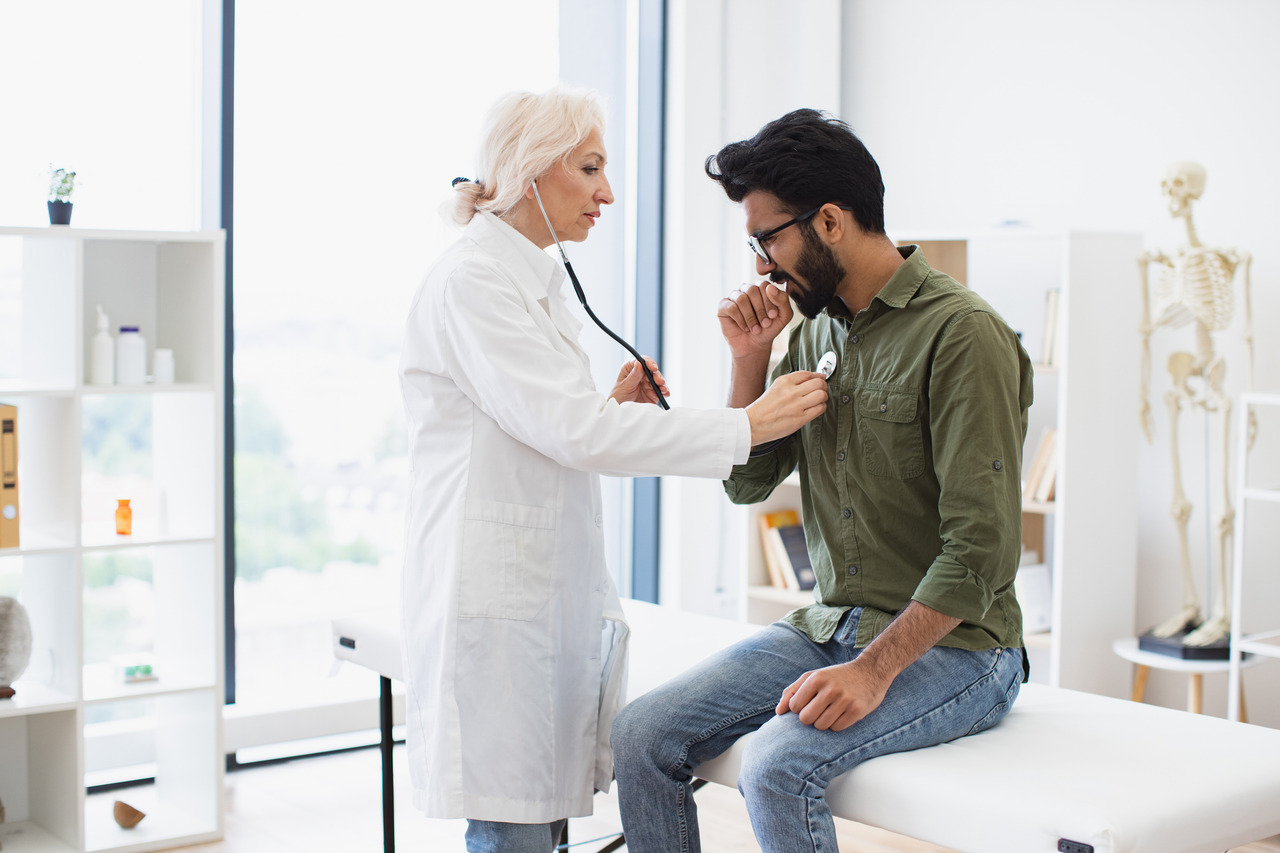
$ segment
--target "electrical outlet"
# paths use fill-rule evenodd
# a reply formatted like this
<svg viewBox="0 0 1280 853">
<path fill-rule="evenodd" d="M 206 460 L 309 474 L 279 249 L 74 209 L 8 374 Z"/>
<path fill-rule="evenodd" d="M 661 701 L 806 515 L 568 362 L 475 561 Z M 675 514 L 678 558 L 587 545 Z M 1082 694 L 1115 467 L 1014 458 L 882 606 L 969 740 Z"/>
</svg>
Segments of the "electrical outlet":
<svg viewBox="0 0 1280 853">
<path fill-rule="evenodd" d="M 1057 850 L 1061 853 L 1094 853 L 1094 848 L 1092 845 L 1060 838 L 1058 842 Z"/>
</svg>

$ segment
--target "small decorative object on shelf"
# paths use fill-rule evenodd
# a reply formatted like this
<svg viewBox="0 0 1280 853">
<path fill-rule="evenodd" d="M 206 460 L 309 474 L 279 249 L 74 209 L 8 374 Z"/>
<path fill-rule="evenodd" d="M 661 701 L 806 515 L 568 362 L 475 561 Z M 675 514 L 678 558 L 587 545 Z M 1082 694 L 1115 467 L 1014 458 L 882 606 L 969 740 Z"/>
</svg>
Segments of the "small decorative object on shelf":
<svg viewBox="0 0 1280 853">
<path fill-rule="evenodd" d="M 109 319 L 101 305 L 97 305 L 97 330 L 92 341 L 90 384 L 97 385 L 110 385 L 114 383 L 115 361 L 115 343 L 109 331 Z"/>
<path fill-rule="evenodd" d="M 12 685 L 24 672 L 30 660 L 32 644 L 30 623 L 25 608 L 13 597 L 0 597 L 0 699 L 12 698 L 15 694 Z"/>
<path fill-rule="evenodd" d="M 124 683 L 133 683 L 147 681 L 154 681 L 158 679 L 154 666 L 150 658 L 144 655 L 122 655 L 113 658 L 114 669 L 117 678 Z"/>
<path fill-rule="evenodd" d="M 131 535 L 132 521 L 132 510 L 130 506 L 130 499 L 118 499 L 118 506 L 115 512 L 116 532 L 120 535 Z"/>
<path fill-rule="evenodd" d="M 175 380 L 175 365 L 173 349 L 157 348 L 153 355 L 153 381 L 157 384 L 172 384 Z"/>
<path fill-rule="evenodd" d="M 116 339 L 116 354 L 115 373 L 116 383 L 124 385 L 133 384 L 139 385 L 145 383 L 146 373 L 146 342 L 138 327 L 133 325 L 121 325 L 119 329 L 119 334 Z"/>
<path fill-rule="evenodd" d="M 116 823 L 124 829 L 133 829 L 146 815 L 146 814 L 122 801 L 116 800 L 113 805 L 113 816 Z"/>
<path fill-rule="evenodd" d="M 72 206 L 71 198 L 74 192 L 75 172 L 59 168 L 55 170 L 51 168 L 48 206 L 50 225 L 70 225 Z"/>
</svg>

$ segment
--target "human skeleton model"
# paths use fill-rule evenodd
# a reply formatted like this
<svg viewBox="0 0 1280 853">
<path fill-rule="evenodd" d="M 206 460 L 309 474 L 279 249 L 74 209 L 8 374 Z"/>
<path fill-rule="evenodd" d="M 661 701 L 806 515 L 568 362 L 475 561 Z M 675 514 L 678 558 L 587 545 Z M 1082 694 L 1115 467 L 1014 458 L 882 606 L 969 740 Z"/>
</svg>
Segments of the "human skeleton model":
<svg viewBox="0 0 1280 853">
<path fill-rule="evenodd" d="M 1143 298 L 1140 423 L 1148 443 L 1152 442 L 1154 425 L 1148 400 L 1150 373 L 1150 337 L 1155 328 L 1195 326 L 1196 352 L 1172 352 L 1167 363 L 1173 386 L 1164 396 L 1169 415 L 1173 473 L 1173 495 L 1171 512 L 1177 528 L 1183 581 L 1182 609 L 1151 630 L 1155 636 L 1168 638 L 1185 633 L 1184 646 L 1209 646 L 1229 636 L 1230 622 L 1227 608 L 1228 556 L 1234 525 L 1234 511 L 1228 490 L 1228 452 L 1230 445 L 1231 401 L 1224 391 L 1225 359 L 1214 351 L 1213 334 L 1226 329 L 1233 316 L 1232 284 L 1237 268 L 1242 268 L 1244 304 L 1244 337 L 1247 353 L 1247 387 L 1252 388 L 1253 352 L 1249 283 L 1250 254 L 1236 249 L 1205 247 L 1200 241 L 1192 223 L 1191 207 L 1204 190 L 1206 172 L 1202 166 L 1188 161 L 1170 165 L 1161 184 L 1171 217 L 1185 219 L 1188 243 L 1171 256 L 1157 250 L 1139 255 Z M 1183 409 L 1204 411 L 1222 422 L 1221 507 L 1216 517 L 1217 552 L 1210 617 L 1204 621 L 1194 580 L 1187 531 L 1192 505 L 1184 492 L 1180 460 L 1178 422 Z M 1158 273 L 1148 288 L 1148 268 L 1154 264 Z M 1257 425 L 1250 412 L 1249 446 Z"/>
</svg>

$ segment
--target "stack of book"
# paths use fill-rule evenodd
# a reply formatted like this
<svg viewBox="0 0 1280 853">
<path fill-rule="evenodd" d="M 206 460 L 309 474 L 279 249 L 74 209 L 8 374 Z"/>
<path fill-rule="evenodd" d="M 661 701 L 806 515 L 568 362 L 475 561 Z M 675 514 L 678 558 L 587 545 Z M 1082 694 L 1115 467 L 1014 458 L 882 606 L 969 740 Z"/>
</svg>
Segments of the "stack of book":
<svg viewBox="0 0 1280 853">
<path fill-rule="evenodd" d="M 1029 470 L 1023 492 L 1024 501 L 1047 502 L 1054 500 L 1057 462 L 1056 441 L 1056 429 L 1047 427 L 1042 434 L 1039 445 Z"/>
<path fill-rule="evenodd" d="M 759 517 L 762 550 L 772 585 L 779 588 L 799 591 L 813 589 L 816 584 L 816 578 L 808 554 L 803 526 L 796 510 L 782 510 L 771 513 L 762 513 Z"/>
</svg>

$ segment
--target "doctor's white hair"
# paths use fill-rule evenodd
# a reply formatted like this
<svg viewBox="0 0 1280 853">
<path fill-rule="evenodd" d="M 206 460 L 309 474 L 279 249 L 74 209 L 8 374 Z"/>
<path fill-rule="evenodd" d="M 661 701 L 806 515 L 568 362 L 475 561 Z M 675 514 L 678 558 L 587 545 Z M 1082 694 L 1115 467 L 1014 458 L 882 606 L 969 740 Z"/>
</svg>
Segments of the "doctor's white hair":
<svg viewBox="0 0 1280 853">
<path fill-rule="evenodd" d="M 463 226 L 472 219 L 476 211 L 487 210 L 501 217 L 518 203 L 534 180 L 558 165 L 563 167 L 571 154 L 593 130 L 604 130 L 604 109 L 599 96 L 594 90 L 558 86 L 542 94 L 515 92 L 500 98 L 488 112 L 483 134 L 476 181 L 458 181 L 454 187 L 457 195 L 452 212 L 453 220 Z"/>
</svg>

